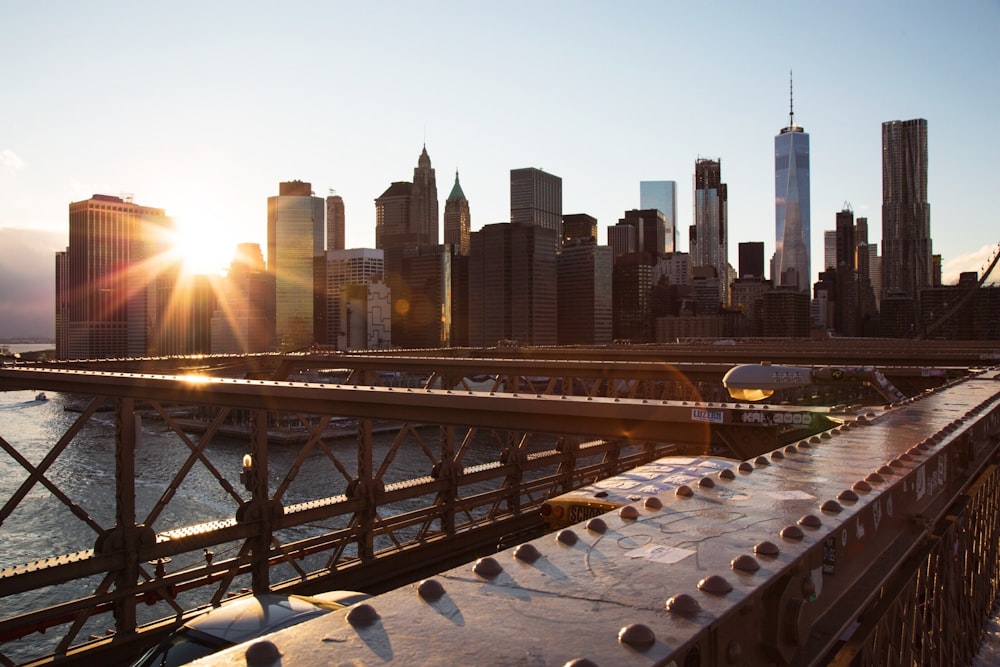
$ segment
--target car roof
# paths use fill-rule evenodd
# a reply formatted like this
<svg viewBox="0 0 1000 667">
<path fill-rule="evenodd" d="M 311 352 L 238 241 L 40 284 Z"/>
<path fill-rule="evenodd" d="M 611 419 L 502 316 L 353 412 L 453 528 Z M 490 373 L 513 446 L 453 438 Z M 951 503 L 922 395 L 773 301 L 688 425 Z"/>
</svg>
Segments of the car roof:
<svg viewBox="0 0 1000 667">
<path fill-rule="evenodd" d="M 230 600 L 218 607 L 185 623 L 185 627 L 213 636 L 230 643 L 239 643 L 302 621 L 312 616 L 318 616 L 367 598 L 364 594 L 346 591 L 336 591 L 311 597 L 269 593 Z"/>
</svg>

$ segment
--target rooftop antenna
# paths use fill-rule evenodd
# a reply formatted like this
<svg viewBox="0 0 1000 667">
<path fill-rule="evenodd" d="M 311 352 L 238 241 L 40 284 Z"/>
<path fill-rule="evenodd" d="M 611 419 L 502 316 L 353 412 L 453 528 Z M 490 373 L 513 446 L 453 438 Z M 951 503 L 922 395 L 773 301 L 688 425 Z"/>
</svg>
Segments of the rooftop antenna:
<svg viewBox="0 0 1000 667">
<path fill-rule="evenodd" d="M 789 87 L 790 105 L 790 116 L 789 127 L 795 127 L 794 120 L 793 88 L 793 82 L 792 71 L 791 68 L 789 73 L 790 81 Z"/>
</svg>

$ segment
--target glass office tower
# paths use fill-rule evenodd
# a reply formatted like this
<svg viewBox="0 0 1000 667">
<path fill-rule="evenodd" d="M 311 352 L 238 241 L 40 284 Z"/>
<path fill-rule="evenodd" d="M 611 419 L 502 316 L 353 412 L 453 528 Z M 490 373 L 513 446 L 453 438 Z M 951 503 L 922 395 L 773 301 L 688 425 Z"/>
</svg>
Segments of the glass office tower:
<svg viewBox="0 0 1000 667">
<path fill-rule="evenodd" d="M 676 228 L 677 211 L 676 206 L 676 181 L 640 181 L 640 209 L 644 210 L 651 209 L 657 209 L 664 214 L 666 221 L 665 235 L 666 239 L 666 252 L 670 253 L 678 251 L 677 245 Z"/>
<path fill-rule="evenodd" d="M 810 240 L 810 213 L 809 136 L 802 127 L 795 125 L 793 112 L 790 112 L 789 126 L 782 129 L 775 139 L 775 163 L 776 245 L 772 279 L 776 286 L 794 286 L 800 291 L 809 291 L 811 283 Z"/>
</svg>

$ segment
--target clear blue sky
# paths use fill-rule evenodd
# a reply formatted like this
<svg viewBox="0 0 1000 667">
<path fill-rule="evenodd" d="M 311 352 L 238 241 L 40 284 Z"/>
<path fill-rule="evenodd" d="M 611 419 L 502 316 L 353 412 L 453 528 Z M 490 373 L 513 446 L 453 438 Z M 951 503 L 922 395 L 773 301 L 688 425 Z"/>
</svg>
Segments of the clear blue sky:
<svg viewBox="0 0 1000 667">
<path fill-rule="evenodd" d="M 730 262 L 740 241 L 765 241 L 767 258 L 774 250 L 773 136 L 788 122 L 789 70 L 794 70 L 795 120 L 811 135 L 813 267 L 822 264 L 822 236 L 846 201 L 869 222 L 874 242 L 881 240 L 881 122 L 924 117 L 929 127 L 929 194 L 934 252 L 944 255 L 946 280 L 960 268 L 977 270 L 1000 237 L 994 197 L 1000 141 L 1000 4 L 999 0 L 839 2 L 384 2 L 31 2 L 0 0 L 0 228 L 48 232 L 53 251 L 66 243 L 67 204 L 98 194 L 132 193 L 137 203 L 164 208 L 187 228 L 196 228 L 224 267 L 237 242 L 265 240 L 266 200 L 284 180 L 309 180 L 318 196 L 333 188 L 345 199 L 348 247 L 374 246 L 374 199 L 394 180 L 410 180 L 424 142 L 437 174 L 441 211 L 457 168 L 472 211 L 473 229 L 509 219 L 509 169 L 534 166 L 563 177 L 564 212 L 586 212 L 598 218 L 601 240 L 626 209 L 638 207 L 639 180 L 677 180 L 680 248 L 686 251 L 694 160 L 719 157 L 729 190 Z"/>
</svg>

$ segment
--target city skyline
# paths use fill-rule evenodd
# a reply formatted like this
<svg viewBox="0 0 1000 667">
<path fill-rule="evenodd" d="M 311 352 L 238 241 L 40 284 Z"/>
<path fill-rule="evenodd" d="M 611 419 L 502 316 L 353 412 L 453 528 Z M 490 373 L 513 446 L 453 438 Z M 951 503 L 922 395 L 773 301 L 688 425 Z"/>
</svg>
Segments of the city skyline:
<svg viewBox="0 0 1000 667">
<path fill-rule="evenodd" d="M 979 270 L 998 239 L 985 202 L 974 195 L 990 191 L 988 157 L 1000 150 L 995 114 L 1000 98 L 990 66 L 999 60 L 1000 5 L 979 0 L 963 13 L 929 3 L 816 5 L 774 21 L 774 8 L 721 2 L 712 41 L 726 48 L 705 49 L 698 29 L 705 8 L 639 3 L 620 6 L 558 3 L 449 11 L 453 3 L 395 7 L 391 13 L 355 6 L 264 8 L 180 5 L 115 12 L 119 4 L 64 5 L 56 12 L 0 0 L 6 30 L 0 53 L 20 65 L 1 75 L 8 102 L 0 112 L 0 162 L 1 320 L 11 320 L 30 305 L 53 321 L 53 307 L 22 295 L 54 280 L 24 270 L 21 246 L 52 252 L 66 247 L 66 207 L 93 195 L 133 193 L 136 203 L 163 208 L 184 228 L 198 230 L 222 270 L 241 241 L 266 245 L 266 199 L 279 181 L 311 181 L 318 197 L 333 189 L 345 201 L 346 247 L 374 247 L 374 200 L 390 183 L 408 178 L 423 144 L 444 174 L 460 171 L 462 188 L 474 213 L 473 230 L 509 219 L 509 170 L 534 166 L 563 178 L 564 212 L 595 216 L 603 245 L 606 228 L 639 204 L 637 183 L 644 180 L 677 181 L 679 250 L 689 251 L 684 232 L 693 222 L 693 162 L 701 156 L 723 159 L 729 192 L 729 263 L 740 241 L 764 241 L 766 261 L 774 252 L 773 135 L 788 117 L 788 69 L 795 70 L 795 118 L 811 135 L 811 256 L 822 258 L 822 231 L 832 229 L 845 201 L 870 222 L 873 243 L 881 242 L 881 123 L 923 117 L 928 125 L 928 196 L 934 252 L 943 255 L 945 282 L 955 281 L 959 270 Z M 337 27 L 338 40 L 298 40 L 304 14 L 312 24 Z M 309 106 L 287 104 L 294 87 L 313 89 Z M 426 77 L 397 65 L 419 55 Z M 781 35 L 783 50 L 760 49 Z M 843 35 L 862 48 L 845 49 Z M 0 337 L 35 332 L 6 330 Z"/>
</svg>

